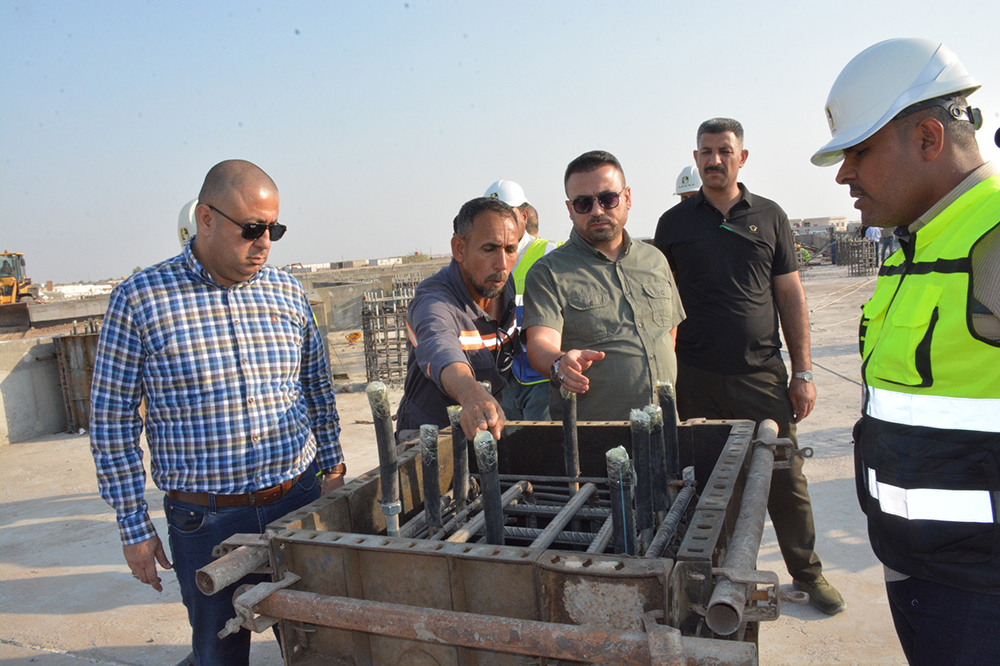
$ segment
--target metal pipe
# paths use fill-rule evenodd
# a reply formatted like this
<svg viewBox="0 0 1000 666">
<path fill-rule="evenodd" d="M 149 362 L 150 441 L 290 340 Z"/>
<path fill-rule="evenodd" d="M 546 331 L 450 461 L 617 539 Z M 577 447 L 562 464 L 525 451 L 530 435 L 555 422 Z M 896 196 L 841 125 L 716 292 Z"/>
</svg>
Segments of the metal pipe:
<svg viewBox="0 0 1000 666">
<path fill-rule="evenodd" d="M 613 535 L 614 529 L 614 521 L 612 516 L 609 514 L 600 529 L 587 549 L 587 554 L 596 554 L 603 553 L 606 549 Z"/>
<path fill-rule="evenodd" d="M 557 536 L 575 516 L 577 510 L 581 508 L 595 491 L 597 487 L 592 484 L 585 484 L 569 501 L 563 509 L 551 521 L 532 544 L 531 548 L 545 549 L 549 547 Z"/>
<path fill-rule="evenodd" d="M 636 527 L 639 533 L 640 551 L 644 549 L 651 539 L 655 525 L 654 519 L 652 495 L 652 477 L 650 459 L 650 428 L 651 424 L 649 415 L 639 409 L 632 409 L 630 415 L 630 422 L 632 438 L 633 465 L 636 475 L 635 504 L 636 508 Z"/>
<path fill-rule="evenodd" d="M 774 462 L 774 451 L 770 446 L 777 438 L 778 427 L 773 420 L 768 419 L 762 422 L 759 427 L 738 516 L 723 565 L 724 569 L 755 570 L 758 552 L 764 527 L 768 497 Z M 719 635 L 729 635 L 735 632 L 741 624 L 748 593 L 748 584 L 734 582 L 724 577 L 715 585 L 705 618 L 710 629 Z"/>
<path fill-rule="evenodd" d="M 564 387 L 560 387 L 560 395 L 562 399 L 562 420 L 565 473 L 567 477 L 575 478 L 580 476 L 580 463 L 577 422 L 577 394 L 567 391 Z M 567 483 L 571 495 L 577 492 L 580 484 L 574 480 Z"/>
<path fill-rule="evenodd" d="M 447 541 L 462 543 L 466 542 L 476 534 L 482 530 L 487 521 L 486 511 L 483 511 L 478 514 L 463 527 L 447 538 Z M 530 484 L 523 482 L 506 490 L 500 498 L 500 503 L 501 518 L 504 508 L 520 498 L 525 493 L 530 492 Z M 483 498 L 483 505 L 486 505 L 486 497 Z"/>
<path fill-rule="evenodd" d="M 387 536 L 399 537 L 400 489 L 395 438 L 393 431 L 387 388 L 383 382 L 375 381 L 369 384 L 366 391 L 372 411 L 378 448 L 380 467 L 381 491 L 381 508 L 385 517 Z"/>
<path fill-rule="evenodd" d="M 267 546 L 249 546 L 245 545 L 237 548 L 197 570 L 195 577 L 198 588 L 206 595 L 213 595 L 255 571 L 267 563 L 269 558 Z"/>
<path fill-rule="evenodd" d="M 595 534 L 591 533 L 572 531 L 560 531 L 554 538 L 553 543 L 560 543 L 572 545 L 589 546 L 595 538 Z M 505 536 L 513 538 L 534 541 L 543 533 L 543 529 L 515 526 L 504 526 Z M 530 547 L 535 548 L 533 542 Z"/>
<path fill-rule="evenodd" d="M 635 535 L 635 526 L 632 502 L 633 471 L 627 452 L 622 446 L 609 450 L 606 454 L 606 463 L 611 496 L 613 527 L 613 538 L 615 554 L 636 554 Z"/>
<path fill-rule="evenodd" d="M 676 395 L 674 385 L 669 382 L 657 382 L 657 392 L 662 413 L 668 479 L 673 480 L 679 479 L 681 474 L 678 430 L 678 415 L 676 405 Z M 676 489 L 670 492 L 676 493 Z"/>
<path fill-rule="evenodd" d="M 652 479 L 652 495 L 653 509 L 658 523 L 662 522 L 671 504 L 668 495 L 668 477 L 665 444 L 663 429 L 663 412 L 660 406 L 651 404 L 645 407 L 644 411 L 650 418 L 650 463 Z"/>
<path fill-rule="evenodd" d="M 439 430 L 438 426 L 429 424 L 420 426 L 420 446 L 424 503 L 424 510 L 426 517 L 426 523 L 429 529 L 441 528 L 442 524 L 440 484 L 438 462 L 438 442 Z"/>
<path fill-rule="evenodd" d="M 501 503 L 501 493 L 498 475 L 498 456 L 496 440 L 490 432 L 481 430 L 476 433 L 473 444 L 480 474 L 481 489 L 484 499 L 483 505 L 486 524 L 486 531 L 487 543 L 495 545 L 503 545 L 503 530 L 504 518 Z"/>
<path fill-rule="evenodd" d="M 652 661 L 650 635 L 642 632 L 607 629 L 593 625 L 579 626 L 408 606 L 384 602 L 321 595 L 315 593 L 284 589 L 274 592 L 254 605 L 254 610 L 261 614 L 301 623 L 449 646 L 546 657 L 577 662 L 618 664 L 622 666 L 649 666 Z M 739 666 L 756 665 L 756 647 L 751 643 L 684 637 L 680 637 L 680 649 L 666 650 L 653 647 L 656 663 L 723 663 Z M 657 630 L 671 631 L 668 626 Z"/>
<path fill-rule="evenodd" d="M 453 481 L 454 499 L 459 509 L 464 508 L 468 501 L 469 491 L 469 467 L 468 444 L 465 434 L 460 424 L 460 418 L 462 409 L 460 405 L 447 406 L 447 411 L 451 428 L 453 452 Z"/>
</svg>

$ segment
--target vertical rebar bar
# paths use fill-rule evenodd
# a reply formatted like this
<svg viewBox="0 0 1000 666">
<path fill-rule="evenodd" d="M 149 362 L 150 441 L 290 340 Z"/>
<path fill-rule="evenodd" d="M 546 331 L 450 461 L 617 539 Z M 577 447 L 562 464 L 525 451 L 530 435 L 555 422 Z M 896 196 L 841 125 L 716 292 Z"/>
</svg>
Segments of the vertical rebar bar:
<svg viewBox="0 0 1000 666">
<path fill-rule="evenodd" d="M 563 445 L 566 476 L 575 478 L 580 476 L 580 465 L 577 420 L 577 394 L 568 391 L 560 386 L 560 393 L 562 400 L 562 409 Z M 568 485 L 571 496 L 579 490 L 579 482 L 572 481 Z"/>
<path fill-rule="evenodd" d="M 668 478 L 665 447 L 662 410 L 660 406 L 651 404 L 645 407 L 644 411 L 650 416 L 650 457 L 652 480 L 652 491 L 653 509 L 655 513 L 657 525 L 661 524 L 670 507 L 670 502 L 668 496 Z"/>
<path fill-rule="evenodd" d="M 502 507 L 498 465 L 497 441 L 489 431 L 478 431 L 475 436 L 473 444 L 479 469 L 484 505 L 484 513 L 486 521 L 486 533 L 487 543 L 498 545 L 504 545 L 504 519 Z"/>
<path fill-rule="evenodd" d="M 631 462 L 624 447 L 620 446 L 610 450 L 606 454 L 607 473 L 611 496 L 613 528 L 613 541 L 616 554 L 636 554 L 635 537 L 635 523 L 632 505 L 633 471 Z"/>
<path fill-rule="evenodd" d="M 676 394 L 673 384 L 669 382 L 657 382 L 657 392 L 662 414 L 668 480 L 672 481 L 679 479 L 681 474 L 678 429 L 678 417 L 676 405 Z M 669 502 L 672 504 L 676 497 L 677 491 L 674 486 L 669 486 Z"/>
<path fill-rule="evenodd" d="M 447 406 L 447 411 L 451 428 L 453 452 L 453 489 L 454 499 L 459 510 L 465 507 L 468 501 L 469 491 L 469 469 L 468 442 L 460 423 L 460 418 L 462 409 L 460 405 Z"/>
<path fill-rule="evenodd" d="M 377 441 L 380 467 L 381 491 L 381 506 L 386 522 L 387 535 L 394 537 L 399 536 L 399 516 L 401 505 L 399 500 L 400 492 L 395 437 L 393 432 L 387 388 L 383 382 L 375 381 L 369 384 L 366 391 L 372 411 Z"/>
<path fill-rule="evenodd" d="M 420 448 L 422 467 L 424 506 L 427 527 L 431 529 L 440 528 L 442 524 L 440 484 L 438 462 L 438 442 L 439 430 L 438 426 L 428 424 L 420 426 Z"/>
<path fill-rule="evenodd" d="M 650 416 L 640 409 L 632 409 L 630 415 L 630 422 L 632 437 L 633 465 L 636 473 L 635 505 L 636 509 L 636 527 L 639 533 L 640 551 L 651 541 L 655 525 L 654 521 L 652 491 L 652 476 L 650 458 Z"/>
</svg>

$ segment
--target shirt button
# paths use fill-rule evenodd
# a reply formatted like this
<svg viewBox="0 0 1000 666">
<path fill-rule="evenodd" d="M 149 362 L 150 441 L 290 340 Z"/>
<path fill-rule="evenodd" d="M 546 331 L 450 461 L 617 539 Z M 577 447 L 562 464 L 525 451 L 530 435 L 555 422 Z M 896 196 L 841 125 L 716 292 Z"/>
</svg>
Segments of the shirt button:
<svg viewBox="0 0 1000 666">
<path fill-rule="evenodd" d="M 643 324 L 641 322 L 637 324 L 638 329 L 643 327 Z"/>
<path fill-rule="evenodd" d="M 260 438 L 259 435 L 254 434 L 252 437 L 252 441 L 255 442 L 259 442 Z"/>
<path fill-rule="evenodd" d="M 247 403 L 252 405 L 254 403 L 254 399 L 255 398 L 251 397 L 247 399 Z"/>
<path fill-rule="evenodd" d="M 234 325 L 239 325 L 240 323 L 241 322 L 237 319 L 234 320 Z"/>
<path fill-rule="evenodd" d="M 246 365 L 248 364 L 248 360 L 247 358 L 243 358 L 241 362 L 242 362 L 242 364 Z"/>
</svg>

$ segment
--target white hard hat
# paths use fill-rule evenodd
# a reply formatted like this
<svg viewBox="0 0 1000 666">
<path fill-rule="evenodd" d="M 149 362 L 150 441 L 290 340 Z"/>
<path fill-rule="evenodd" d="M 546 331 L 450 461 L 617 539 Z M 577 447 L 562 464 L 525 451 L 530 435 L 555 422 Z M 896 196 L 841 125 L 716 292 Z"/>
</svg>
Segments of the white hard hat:
<svg viewBox="0 0 1000 666">
<path fill-rule="evenodd" d="M 688 166 L 683 169 L 678 176 L 676 182 L 675 195 L 680 195 L 691 192 L 698 191 L 701 187 L 702 183 L 698 169 L 694 166 Z"/>
<path fill-rule="evenodd" d="M 864 141 L 890 122 L 899 112 L 919 102 L 950 95 L 975 91 L 982 85 L 970 75 L 954 53 L 941 43 L 922 39 L 906 38 L 887 40 L 871 46 L 853 58 L 844 68 L 834 83 L 826 104 L 826 114 L 833 138 L 812 156 L 811 161 L 818 166 L 829 166 L 843 159 L 842 150 Z"/>
<path fill-rule="evenodd" d="M 521 186 L 515 182 L 510 180 L 498 180 L 488 188 L 483 196 L 487 198 L 496 198 L 513 207 L 520 206 L 528 201 Z"/>
<path fill-rule="evenodd" d="M 180 212 L 178 223 L 178 235 L 182 248 L 187 245 L 190 240 L 197 232 L 197 224 L 195 214 L 195 210 L 198 204 L 198 199 L 194 199 L 183 206 Z"/>
</svg>

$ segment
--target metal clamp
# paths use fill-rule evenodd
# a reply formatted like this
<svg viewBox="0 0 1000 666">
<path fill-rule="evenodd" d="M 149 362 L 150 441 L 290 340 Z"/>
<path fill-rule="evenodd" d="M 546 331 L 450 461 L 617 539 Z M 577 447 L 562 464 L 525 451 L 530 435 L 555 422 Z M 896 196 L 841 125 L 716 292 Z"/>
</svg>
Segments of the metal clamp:
<svg viewBox="0 0 1000 666">
<path fill-rule="evenodd" d="M 280 619 L 256 614 L 254 607 L 264 599 L 279 590 L 287 588 L 299 581 L 301 577 L 291 572 L 286 571 L 279 582 L 262 583 L 252 586 L 244 586 L 238 589 L 232 601 L 238 616 L 230 619 L 218 634 L 219 640 L 237 632 L 242 628 L 246 628 L 259 634 L 277 623 Z"/>
<path fill-rule="evenodd" d="M 393 502 L 384 502 L 380 501 L 381 509 L 384 515 L 389 516 L 399 514 L 401 513 L 401 502 L 397 501 Z"/>
<path fill-rule="evenodd" d="M 752 586 L 763 586 L 763 588 L 750 591 L 747 595 L 748 604 L 743 613 L 742 617 L 743 621 L 752 621 L 756 622 L 776 620 L 780 613 L 780 603 L 783 599 L 777 574 L 770 571 L 735 569 L 721 567 L 712 569 L 713 576 L 726 578 L 732 582 L 738 584 Z M 759 602 L 764 602 L 762 606 Z"/>
<path fill-rule="evenodd" d="M 798 447 L 789 439 L 784 438 L 771 441 L 757 440 L 753 442 L 753 446 L 766 446 L 770 448 L 774 451 L 774 469 L 790 469 L 793 458 L 797 456 L 807 459 L 813 457 L 814 451 L 811 447 Z"/>
</svg>

